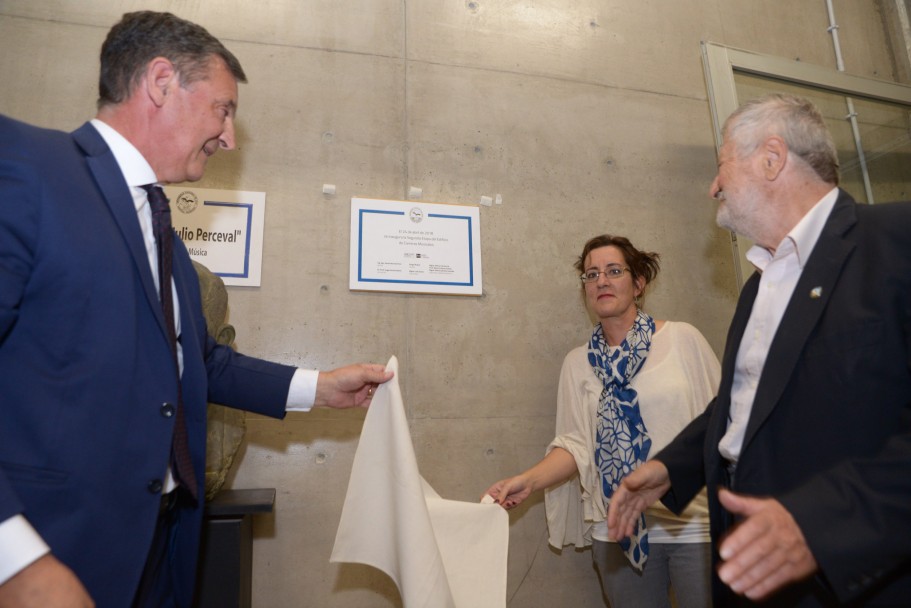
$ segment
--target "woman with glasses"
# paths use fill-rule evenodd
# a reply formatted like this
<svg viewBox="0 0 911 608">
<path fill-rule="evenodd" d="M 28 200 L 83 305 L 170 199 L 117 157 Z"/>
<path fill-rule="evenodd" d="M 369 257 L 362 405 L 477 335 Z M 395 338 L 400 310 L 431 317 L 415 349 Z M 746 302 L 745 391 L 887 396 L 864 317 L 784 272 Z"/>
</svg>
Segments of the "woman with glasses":
<svg viewBox="0 0 911 608">
<path fill-rule="evenodd" d="M 634 536 L 617 543 L 609 541 L 606 514 L 610 498 L 624 476 L 659 451 L 702 411 L 716 393 L 720 372 L 717 358 L 700 332 L 688 323 L 656 320 L 639 308 L 643 292 L 659 271 L 659 254 L 639 251 L 625 237 L 602 235 L 587 241 L 575 266 L 580 273 L 582 291 L 588 309 L 598 320 L 587 343 L 570 351 L 563 363 L 558 390 L 555 438 L 548 447 L 545 458 L 524 473 L 494 483 L 486 492 L 505 509 L 512 509 L 537 490 L 546 489 L 545 502 L 550 544 L 558 548 L 571 544 L 580 547 L 592 545 L 593 557 L 611 608 L 670 607 L 669 588 L 673 588 L 677 608 L 704 608 L 710 605 L 710 545 L 706 497 L 704 491 L 678 516 L 658 503 L 646 511 Z"/>
</svg>

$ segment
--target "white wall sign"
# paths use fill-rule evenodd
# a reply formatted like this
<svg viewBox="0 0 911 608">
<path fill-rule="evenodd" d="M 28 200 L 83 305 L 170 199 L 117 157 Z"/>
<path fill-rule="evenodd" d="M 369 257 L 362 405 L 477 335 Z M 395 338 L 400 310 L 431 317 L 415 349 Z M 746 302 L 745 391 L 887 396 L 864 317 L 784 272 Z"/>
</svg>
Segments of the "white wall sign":
<svg viewBox="0 0 911 608">
<path fill-rule="evenodd" d="M 466 295 L 482 295 L 479 212 L 478 207 L 444 204 L 353 198 L 351 204 L 351 235 L 349 289 L 356 290 Z"/>
<path fill-rule="evenodd" d="M 262 256 L 265 193 L 241 191 L 192 188 L 177 186 L 166 186 L 165 191 L 171 202 L 172 225 L 186 246 L 192 259 L 204 265 L 211 271 L 222 278 L 226 285 L 241 286 L 259 286 Z"/>
</svg>

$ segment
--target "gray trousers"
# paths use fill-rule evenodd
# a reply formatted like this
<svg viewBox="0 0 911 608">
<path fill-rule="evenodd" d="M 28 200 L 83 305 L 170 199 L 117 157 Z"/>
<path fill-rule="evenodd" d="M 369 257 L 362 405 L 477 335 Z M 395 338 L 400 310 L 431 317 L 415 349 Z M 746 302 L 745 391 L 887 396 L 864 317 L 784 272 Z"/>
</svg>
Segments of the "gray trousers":
<svg viewBox="0 0 911 608">
<path fill-rule="evenodd" d="M 711 608 L 711 543 L 650 544 L 648 559 L 642 572 L 637 571 L 630 563 L 618 544 L 593 540 L 592 555 L 605 592 L 612 608 L 669 608 L 673 605 L 679 608 Z"/>
</svg>

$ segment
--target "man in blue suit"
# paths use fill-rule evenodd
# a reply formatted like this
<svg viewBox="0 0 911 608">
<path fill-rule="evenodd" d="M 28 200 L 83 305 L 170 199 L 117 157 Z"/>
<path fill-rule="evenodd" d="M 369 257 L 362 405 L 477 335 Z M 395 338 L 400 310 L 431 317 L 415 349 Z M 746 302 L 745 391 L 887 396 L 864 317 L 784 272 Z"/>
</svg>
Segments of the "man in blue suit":
<svg viewBox="0 0 911 608">
<path fill-rule="evenodd" d="M 773 94 L 746 104 L 725 121 L 718 173 L 709 193 L 719 201 L 718 224 L 751 238 L 757 245 L 746 254 L 758 270 L 744 285 L 728 335 L 718 396 L 672 443 L 624 480 L 609 507 L 609 526 L 615 539 L 630 535 L 641 509 L 658 499 L 677 512 L 706 484 L 708 488 L 712 538 L 716 549 L 715 606 L 815 606 L 908 606 L 911 596 L 911 243 L 911 203 L 859 205 L 839 187 L 836 149 L 819 111 L 806 99 Z"/>
<path fill-rule="evenodd" d="M 316 405 L 341 408 L 367 405 L 376 386 L 390 378 L 380 365 L 353 365 L 326 372 L 297 369 L 240 355 L 208 338 L 195 273 L 184 245 L 175 239 L 172 263 L 174 318 L 178 338 L 175 358 L 159 297 L 158 254 L 146 186 L 200 180 L 209 157 L 219 149 L 233 150 L 237 84 L 246 80 L 237 58 L 203 28 L 165 13 L 128 13 L 111 30 L 102 48 L 98 117 L 71 134 L 41 129 L 0 116 L 0 415 L 0 606 L 188 606 L 192 603 L 202 512 L 207 400 L 279 418 L 288 410 L 306 410 Z M 194 475 L 175 474 L 172 449 L 178 407 L 183 411 Z"/>
</svg>

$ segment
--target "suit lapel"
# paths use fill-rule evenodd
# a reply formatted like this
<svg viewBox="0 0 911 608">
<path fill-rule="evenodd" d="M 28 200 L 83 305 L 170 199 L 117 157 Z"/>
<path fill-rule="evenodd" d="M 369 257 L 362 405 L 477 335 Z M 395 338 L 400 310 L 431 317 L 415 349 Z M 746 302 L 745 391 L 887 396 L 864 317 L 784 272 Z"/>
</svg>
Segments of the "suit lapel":
<svg viewBox="0 0 911 608">
<path fill-rule="evenodd" d="M 155 288 L 142 233 L 138 220 L 131 193 L 110 149 L 95 129 L 89 122 L 73 132 L 73 138 L 86 154 L 86 162 L 103 197 L 122 234 L 141 280 L 147 298 L 163 332 L 167 335 L 158 295 Z"/>
<path fill-rule="evenodd" d="M 761 376 L 745 435 L 742 450 L 746 449 L 758 430 L 777 404 L 785 388 L 790 381 L 809 336 L 816 326 L 831 297 L 842 268 L 856 246 L 852 239 L 845 237 L 845 233 L 856 223 L 855 202 L 845 192 L 840 192 L 839 197 L 801 274 L 771 345 Z"/>
</svg>

